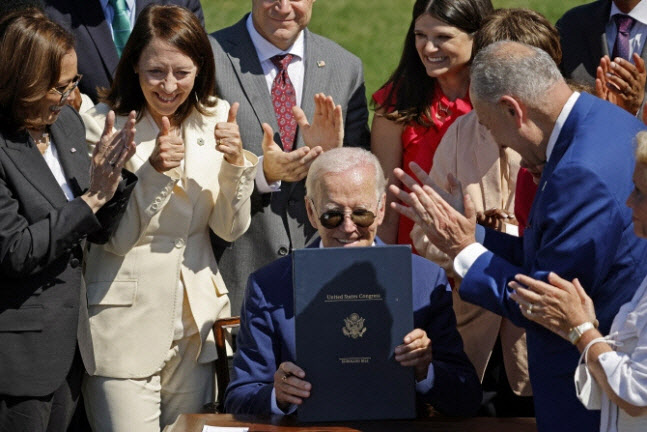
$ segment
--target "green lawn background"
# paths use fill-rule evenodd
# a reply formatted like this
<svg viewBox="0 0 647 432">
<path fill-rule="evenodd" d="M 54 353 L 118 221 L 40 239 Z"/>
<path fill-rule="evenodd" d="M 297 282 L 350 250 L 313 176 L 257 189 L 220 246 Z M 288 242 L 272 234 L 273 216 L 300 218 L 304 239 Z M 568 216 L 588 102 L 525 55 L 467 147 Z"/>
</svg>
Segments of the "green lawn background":
<svg viewBox="0 0 647 432">
<path fill-rule="evenodd" d="M 313 31 L 335 41 L 361 58 L 363 62 L 368 97 L 383 84 L 398 63 L 414 0 L 317 0 L 313 8 L 313 15 L 309 28 Z M 202 0 L 207 30 L 211 32 L 235 23 L 247 12 L 251 9 L 251 0 Z M 533 9 L 543 14 L 553 23 L 568 9 L 588 2 L 579 0 L 493 0 L 494 7 L 524 7 Z"/>
</svg>

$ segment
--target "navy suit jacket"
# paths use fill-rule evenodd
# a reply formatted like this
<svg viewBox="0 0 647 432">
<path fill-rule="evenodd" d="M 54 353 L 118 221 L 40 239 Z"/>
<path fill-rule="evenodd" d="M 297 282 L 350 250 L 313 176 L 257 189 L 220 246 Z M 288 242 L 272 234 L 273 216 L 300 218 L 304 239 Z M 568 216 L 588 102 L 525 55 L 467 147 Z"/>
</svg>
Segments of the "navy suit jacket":
<svg viewBox="0 0 647 432">
<path fill-rule="evenodd" d="M 234 374 L 225 396 L 226 412 L 240 413 L 269 414 L 271 409 L 271 394 L 273 387 L 273 376 L 281 362 L 295 360 L 295 337 L 293 307 L 292 272 L 292 256 L 286 256 L 275 261 L 250 275 L 241 314 L 241 326 L 237 341 L 238 349 L 234 357 Z M 432 341 L 432 348 L 435 379 L 432 389 L 426 394 L 418 396 L 422 402 L 430 403 L 436 409 L 448 415 L 474 415 L 481 401 L 481 389 L 475 370 L 463 351 L 462 340 L 457 330 L 452 304 L 452 294 L 444 271 L 435 264 L 414 254 L 412 258 L 414 326 L 425 330 Z M 309 247 L 319 247 L 318 239 Z M 375 239 L 378 247 L 385 244 L 379 240 Z"/>
<path fill-rule="evenodd" d="M 647 243 L 634 236 L 631 212 L 624 204 L 633 187 L 631 179 L 635 161 L 633 144 L 636 133 L 646 128 L 642 123 L 624 111 L 591 95 L 582 93 L 563 126 L 552 154 L 544 169 L 523 238 L 519 238 L 488 230 L 484 244 L 489 250 L 478 258 L 466 275 L 459 290 L 462 298 L 506 317 L 527 330 L 530 376 L 534 395 L 538 428 L 543 431 L 599 430 L 599 411 L 587 411 L 576 398 L 573 377 L 579 355 L 578 350 L 567 341 L 522 316 L 517 304 L 510 299 L 507 284 L 518 272 L 544 280 L 550 270 L 569 280 L 577 277 L 593 300 L 602 333 L 606 334 L 620 306 L 630 300 L 646 273 Z"/>
<path fill-rule="evenodd" d="M 97 88 L 110 88 L 112 81 L 112 77 L 119 62 L 119 58 L 111 34 L 110 29 L 100 5 L 99 0 L 44 0 L 46 14 L 54 21 L 61 25 L 74 35 L 78 60 L 78 73 L 83 74 L 83 78 L 79 84 L 80 91 L 88 95 L 96 104 L 98 100 Z M 199 0 L 136 0 L 136 19 L 147 5 L 153 4 L 182 6 L 194 12 L 204 26 L 204 18 L 202 8 Z"/>
</svg>

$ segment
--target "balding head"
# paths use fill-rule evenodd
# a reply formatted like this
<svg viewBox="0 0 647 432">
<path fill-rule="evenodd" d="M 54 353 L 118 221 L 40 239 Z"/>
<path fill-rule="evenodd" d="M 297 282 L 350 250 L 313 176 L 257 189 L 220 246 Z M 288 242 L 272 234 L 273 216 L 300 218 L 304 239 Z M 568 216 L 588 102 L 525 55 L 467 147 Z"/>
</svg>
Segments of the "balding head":
<svg viewBox="0 0 647 432">
<path fill-rule="evenodd" d="M 508 41 L 500 41 L 489 45 L 481 50 L 475 57 L 471 70 L 471 85 L 470 90 L 472 96 L 486 103 L 496 104 L 505 95 L 511 95 L 530 107 L 539 108 L 551 102 L 550 91 L 561 84 L 566 85 L 560 72 L 553 59 L 541 49 L 520 43 Z"/>
</svg>

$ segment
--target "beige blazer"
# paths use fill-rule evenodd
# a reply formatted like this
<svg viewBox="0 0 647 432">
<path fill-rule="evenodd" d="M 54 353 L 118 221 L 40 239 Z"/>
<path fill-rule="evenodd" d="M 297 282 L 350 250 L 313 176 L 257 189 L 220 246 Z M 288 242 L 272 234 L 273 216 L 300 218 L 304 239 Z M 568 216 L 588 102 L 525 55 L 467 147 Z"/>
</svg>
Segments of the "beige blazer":
<svg viewBox="0 0 647 432">
<path fill-rule="evenodd" d="M 162 366 L 174 336 L 174 324 L 184 300 L 178 294 L 178 283 L 183 282 L 191 313 L 201 335 L 200 362 L 211 362 L 217 357 L 211 328 L 215 318 L 231 315 L 227 292 L 212 251 L 208 229 L 231 242 L 246 231 L 250 223 L 250 201 L 258 158 L 245 150 L 246 166 L 237 167 L 223 161 L 223 155 L 215 149 L 214 127 L 217 122 L 226 121 L 229 104 L 219 99 L 212 116 L 204 116 L 194 111 L 182 125 L 182 135 L 185 146 L 184 166 L 163 174 L 156 171 L 148 160 L 156 142 L 157 129 L 151 117 L 145 114 L 136 126 L 136 153 L 125 167 L 138 175 L 138 179 L 124 216 L 110 241 L 104 246 L 93 245 L 88 253 L 85 271 L 91 340 L 82 353 L 88 373 L 112 378 L 140 378 L 150 376 Z M 99 104 L 83 116 L 88 144 L 92 148 L 98 142 L 109 107 Z M 120 129 L 127 119 L 117 116 L 115 128 Z"/>
<path fill-rule="evenodd" d="M 501 149 L 496 143 L 487 129 L 479 124 L 475 111 L 458 118 L 446 132 L 435 154 L 433 165 L 430 175 L 434 182 L 444 187 L 447 185 L 447 176 L 450 172 L 462 183 L 465 193 L 469 194 L 475 205 L 477 212 L 499 207 L 513 214 L 516 179 L 519 167 L 520 156 L 509 148 Z M 526 339 L 524 330 L 514 325 L 509 321 L 478 306 L 462 301 L 458 294 L 461 279 L 454 273 L 453 264 L 449 257 L 433 246 L 417 224 L 411 233 L 415 248 L 424 256 L 442 266 L 455 283 L 453 297 L 458 329 L 463 339 L 466 353 L 474 365 L 481 381 L 498 335 L 501 339 L 504 362 L 507 376 L 512 389 L 516 394 L 524 396 L 532 394 L 528 374 Z"/>
</svg>

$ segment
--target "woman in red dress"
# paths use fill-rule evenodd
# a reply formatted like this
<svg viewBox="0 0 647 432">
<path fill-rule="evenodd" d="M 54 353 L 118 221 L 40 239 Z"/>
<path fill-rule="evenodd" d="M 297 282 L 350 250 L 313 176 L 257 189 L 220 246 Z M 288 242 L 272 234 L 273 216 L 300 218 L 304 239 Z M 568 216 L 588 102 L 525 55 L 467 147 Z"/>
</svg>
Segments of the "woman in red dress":
<svg viewBox="0 0 647 432">
<path fill-rule="evenodd" d="M 393 168 L 400 167 L 411 175 L 408 164 L 415 160 L 427 173 L 431 168 L 435 151 L 444 133 L 454 120 L 472 109 L 468 94 L 469 84 L 469 64 L 471 57 L 473 35 L 480 27 L 482 19 L 494 10 L 490 0 L 417 0 L 414 5 L 412 21 L 406 36 L 400 63 L 389 79 L 373 96 L 376 112 L 372 125 L 371 148 L 379 159 L 390 183 L 402 187 L 393 175 Z M 402 218 L 387 205 L 386 217 L 377 234 L 387 243 L 411 244 L 410 233 L 414 223 L 406 218 Z M 387 200 L 394 199 L 389 193 Z"/>
</svg>

